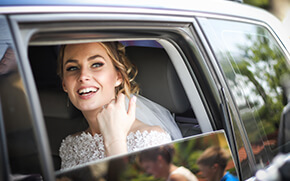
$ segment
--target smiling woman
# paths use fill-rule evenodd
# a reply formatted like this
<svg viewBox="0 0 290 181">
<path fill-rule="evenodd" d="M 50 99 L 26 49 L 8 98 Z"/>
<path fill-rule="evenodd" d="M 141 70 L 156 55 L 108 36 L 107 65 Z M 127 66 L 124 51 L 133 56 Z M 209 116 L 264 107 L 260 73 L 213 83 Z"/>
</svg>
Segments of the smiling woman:
<svg viewBox="0 0 290 181">
<path fill-rule="evenodd" d="M 62 168 L 72 167 L 85 162 L 101 159 L 105 157 L 135 151 L 147 147 L 170 142 L 171 138 L 169 133 L 159 126 L 155 125 L 148 125 L 145 120 L 141 120 L 136 117 L 136 103 L 137 105 L 137 111 L 143 111 L 152 112 L 151 108 L 143 102 L 148 102 L 155 107 L 157 107 L 166 119 L 171 120 L 173 119 L 166 109 L 138 95 L 138 87 L 134 79 L 138 72 L 125 56 L 124 48 L 120 42 L 107 42 L 105 43 L 96 43 L 74 44 L 63 46 L 60 51 L 58 64 L 59 64 L 58 72 L 62 80 L 63 90 L 67 93 L 69 98 L 73 105 L 81 111 L 88 123 L 89 128 L 84 131 L 66 137 L 63 141 L 60 148 L 60 156 L 62 160 Z M 180 132 L 175 123 L 173 126 L 178 136 L 181 137 Z M 158 115 L 154 115 L 148 119 L 159 120 Z M 125 99 L 130 99 L 127 108 Z"/>
</svg>

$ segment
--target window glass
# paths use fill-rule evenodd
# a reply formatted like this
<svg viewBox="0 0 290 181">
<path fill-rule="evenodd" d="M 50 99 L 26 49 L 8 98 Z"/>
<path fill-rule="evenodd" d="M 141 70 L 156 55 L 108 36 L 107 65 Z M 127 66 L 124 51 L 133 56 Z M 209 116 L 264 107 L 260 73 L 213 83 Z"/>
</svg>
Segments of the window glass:
<svg viewBox="0 0 290 181">
<path fill-rule="evenodd" d="M 26 92 L 21 76 L 18 69 L 15 51 L 11 35 L 9 31 L 8 25 L 4 17 L 0 17 L 0 88 L 0 99 L 2 107 L 2 115 L 4 122 L 5 128 L 7 143 L 10 165 L 13 178 L 18 174 L 23 174 L 25 175 L 36 174 L 37 179 L 41 169 L 39 161 L 37 149 L 32 127 L 31 117 L 29 108 L 28 108 Z"/>
<path fill-rule="evenodd" d="M 201 23 L 222 69 L 227 80 L 228 85 L 231 91 L 238 109 L 255 157 L 257 164 L 265 165 L 278 153 L 279 149 L 286 149 L 282 146 L 286 145 L 287 140 L 278 139 L 279 126 L 281 133 L 286 131 L 280 124 L 282 112 L 287 102 L 283 78 L 289 74 L 289 70 L 286 64 L 286 59 L 281 49 L 278 44 L 272 36 L 264 27 L 257 25 L 228 21 L 210 19 L 208 20 L 202 20 Z"/>
<path fill-rule="evenodd" d="M 117 157 L 96 162 L 90 162 L 89 164 L 69 170 L 61 170 L 56 173 L 57 179 L 62 180 L 134 180 L 158 181 L 173 180 L 188 180 L 192 181 L 203 180 L 225 180 L 229 177 L 234 181 L 238 180 L 236 170 L 225 134 L 221 131 L 217 131 L 191 137 L 187 139 L 181 140 L 171 143 L 149 148 L 144 150 Z"/>
</svg>

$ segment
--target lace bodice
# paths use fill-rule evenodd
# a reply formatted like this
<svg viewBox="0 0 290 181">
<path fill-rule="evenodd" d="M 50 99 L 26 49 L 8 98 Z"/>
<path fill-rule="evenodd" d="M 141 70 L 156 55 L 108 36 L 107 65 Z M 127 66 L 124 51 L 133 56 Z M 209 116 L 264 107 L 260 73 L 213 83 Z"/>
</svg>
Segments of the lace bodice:
<svg viewBox="0 0 290 181">
<path fill-rule="evenodd" d="M 105 152 L 103 137 L 101 134 L 96 134 L 93 136 L 89 133 L 83 132 L 79 135 L 74 135 L 76 136 L 69 135 L 62 141 L 60 149 L 60 156 L 62 161 L 61 166 L 62 169 L 71 167 L 91 161 L 101 159 L 106 157 Z M 127 146 L 128 152 L 136 151 L 144 148 L 170 142 L 171 138 L 169 134 L 165 132 L 151 131 L 150 132 L 146 131 L 141 132 L 137 130 L 135 133 L 131 132 L 127 137 Z"/>
</svg>

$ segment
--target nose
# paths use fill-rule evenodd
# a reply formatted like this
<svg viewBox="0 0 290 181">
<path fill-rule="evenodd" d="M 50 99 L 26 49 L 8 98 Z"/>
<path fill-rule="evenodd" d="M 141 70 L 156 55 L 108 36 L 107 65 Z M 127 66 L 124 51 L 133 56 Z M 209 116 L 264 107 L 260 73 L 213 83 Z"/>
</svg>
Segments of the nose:
<svg viewBox="0 0 290 181">
<path fill-rule="evenodd" d="M 90 72 L 88 72 L 90 71 L 84 68 L 83 67 L 80 71 L 79 80 L 79 82 L 85 82 L 89 80 L 90 80 L 91 76 Z"/>
</svg>

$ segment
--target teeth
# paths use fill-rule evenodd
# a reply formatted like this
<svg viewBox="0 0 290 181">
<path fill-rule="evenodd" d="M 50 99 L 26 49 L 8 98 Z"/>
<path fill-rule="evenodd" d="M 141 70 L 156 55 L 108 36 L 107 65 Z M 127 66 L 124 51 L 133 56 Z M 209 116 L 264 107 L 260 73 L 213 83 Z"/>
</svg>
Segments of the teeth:
<svg viewBox="0 0 290 181">
<path fill-rule="evenodd" d="M 79 94 L 85 94 L 91 92 L 97 92 L 97 89 L 95 88 L 87 88 L 79 90 Z"/>
</svg>

